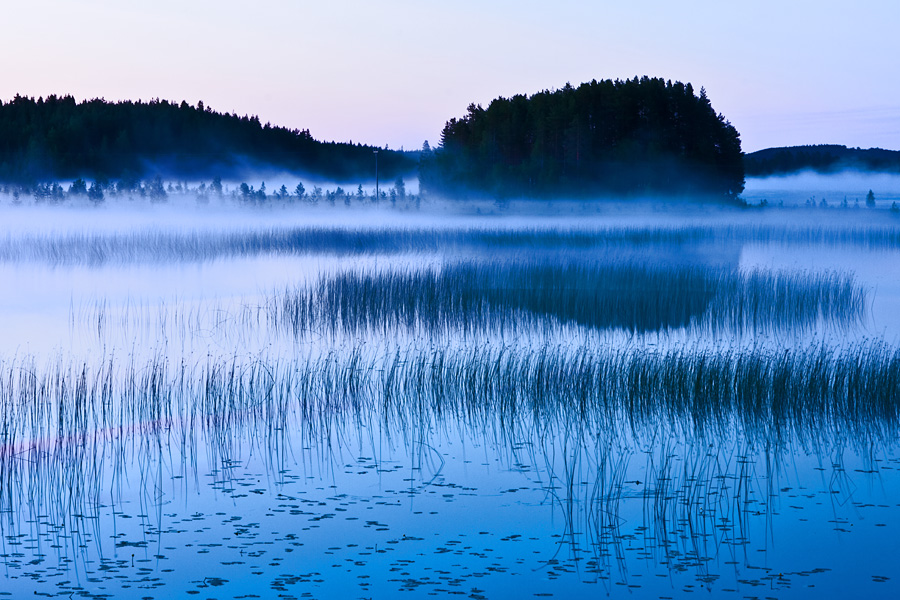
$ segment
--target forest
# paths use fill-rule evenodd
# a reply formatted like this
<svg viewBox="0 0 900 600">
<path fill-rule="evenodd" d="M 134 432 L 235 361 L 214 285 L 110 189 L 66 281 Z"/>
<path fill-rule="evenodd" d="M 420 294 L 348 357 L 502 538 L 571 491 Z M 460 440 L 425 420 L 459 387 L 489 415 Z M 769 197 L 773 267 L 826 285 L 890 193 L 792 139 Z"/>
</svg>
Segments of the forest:
<svg viewBox="0 0 900 600">
<path fill-rule="evenodd" d="M 774 175 L 782 175 L 805 170 L 810 170 L 825 174 L 852 169 L 866 171 L 900 173 L 900 151 L 895 151 L 876 148 L 867 149 L 849 148 L 843 145 L 807 145 L 803 146 L 769 148 L 745 155 L 745 169 L 748 176 L 762 177 Z"/>
<path fill-rule="evenodd" d="M 472 103 L 464 116 L 447 120 L 437 149 L 424 148 L 420 162 L 420 180 L 423 191 L 454 195 L 483 194 L 525 197 L 672 194 L 708 195 L 735 199 L 744 190 L 744 171 L 739 132 L 713 108 L 703 88 L 698 95 L 691 85 L 654 78 L 635 78 L 628 80 L 596 80 L 574 87 L 569 84 L 558 90 L 494 99 L 487 108 Z"/>
<path fill-rule="evenodd" d="M 0 104 L 0 182 L 29 184 L 79 178 L 102 180 L 162 177 L 176 179 L 210 179 L 218 177 L 236 178 L 262 167 L 309 173 L 324 178 L 339 180 L 374 178 L 374 147 L 359 144 L 327 142 L 315 140 L 308 130 L 289 129 L 261 123 L 259 117 L 215 112 L 200 101 L 196 106 L 164 100 L 108 102 L 100 98 L 78 102 L 71 96 L 25 97 L 17 95 L 13 100 Z M 416 153 L 378 149 L 378 168 L 382 178 L 389 179 L 416 171 Z"/>
</svg>

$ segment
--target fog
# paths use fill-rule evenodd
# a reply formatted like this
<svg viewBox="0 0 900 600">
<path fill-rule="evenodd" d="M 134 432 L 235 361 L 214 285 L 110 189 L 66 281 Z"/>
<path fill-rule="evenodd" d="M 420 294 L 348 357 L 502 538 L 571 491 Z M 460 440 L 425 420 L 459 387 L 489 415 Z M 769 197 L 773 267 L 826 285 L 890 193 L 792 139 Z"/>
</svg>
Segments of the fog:
<svg viewBox="0 0 900 600">
<path fill-rule="evenodd" d="M 789 175 L 758 178 L 752 177 L 747 178 L 743 197 L 750 205 L 757 204 L 766 199 L 771 205 L 783 202 L 785 206 L 805 205 L 807 200 L 814 199 L 819 204 L 823 198 L 830 205 L 840 205 L 845 198 L 852 207 L 857 200 L 863 206 L 867 192 L 872 190 L 876 198 L 876 208 L 889 208 L 892 202 L 900 200 L 900 174 L 877 173 L 854 170 L 849 170 L 831 174 L 821 174 L 811 170 Z"/>
<path fill-rule="evenodd" d="M 0 194 L 0 237 L 73 232 L 107 233 L 144 231 L 193 232 L 229 232 L 271 228 L 326 227 L 366 230 L 385 228 L 419 229 L 488 228 L 495 229 L 546 228 L 585 229 L 608 228 L 656 228 L 723 225 L 775 225 L 900 226 L 900 220 L 886 213 L 892 202 L 900 200 L 900 176 L 849 173 L 838 176 L 806 173 L 797 176 L 749 179 L 743 197 L 751 208 L 766 200 L 769 210 L 749 210 L 740 206 L 695 202 L 681 202 L 662 197 L 585 200 L 460 200 L 432 197 L 417 197 L 408 189 L 407 197 L 394 203 L 384 199 L 375 204 L 370 197 L 360 200 L 351 194 L 348 204 L 337 200 L 333 205 L 321 198 L 316 204 L 294 197 L 284 200 L 270 196 L 260 203 L 248 203 L 233 193 L 235 183 L 225 182 L 225 194 L 196 193 L 196 184 L 187 182 L 188 192 L 170 193 L 162 202 L 132 194 L 107 194 L 101 202 L 95 203 L 85 197 L 66 197 L 57 203 L 39 202 L 29 195 Z M 852 210 L 857 199 L 862 208 L 869 188 L 876 196 L 876 210 Z M 822 199 L 829 209 L 839 209 L 845 196 L 849 210 L 820 210 Z M 276 190 L 277 179 L 266 181 L 267 194 Z M 778 207 L 806 209 L 813 202 L 816 210 L 782 211 Z"/>
</svg>

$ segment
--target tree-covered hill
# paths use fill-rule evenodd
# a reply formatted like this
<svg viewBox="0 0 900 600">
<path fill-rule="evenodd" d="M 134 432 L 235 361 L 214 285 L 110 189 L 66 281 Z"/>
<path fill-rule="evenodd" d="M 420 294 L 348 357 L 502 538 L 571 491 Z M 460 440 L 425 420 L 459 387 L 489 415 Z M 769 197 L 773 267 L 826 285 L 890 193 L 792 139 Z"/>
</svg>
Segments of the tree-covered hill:
<svg viewBox="0 0 900 600">
<path fill-rule="evenodd" d="M 867 171 L 900 173 L 900 151 L 894 151 L 877 148 L 867 149 L 851 148 L 841 145 L 810 145 L 802 146 L 770 148 L 750 153 L 745 156 L 745 169 L 747 175 L 761 177 L 773 175 L 782 175 L 807 170 L 823 173 L 832 173 L 848 169 L 855 169 Z"/>
<path fill-rule="evenodd" d="M 645 77 L 622 81 L 592 81 L 576 87 L 567 84 L 562 89 L 493 100 L 486 109 L 472 104 L 465 115 L 446 122 L 438 149 L 423 153 L 419 176 L 424 189 L 445 193 L 483 193 L 525 197 L 580 196 L 611 194 L 706 194 L 734 198 L 743 190 L 744 174 L 739 134 L 723 116 L 715 112 L 703 89 L 698 96 L 691 85 Z"/>
<path fill-rule="evenodd" d="M 261 123 L 258 117 L 218 113 L 200 103 L 196 106 L 163 100 L 111 102 L 97 99 L 77 103 L 72 96 L 35 98 L 17 96 L 12 101 L 0 104 L 0 181 L 24 182 L 81 177 L 99 178 L 143 177 L 161 174 L 165 177 L 190 178 L 235 177 L 258 168 L 273 167 L 339 180 L 374 177 L 373 147 L 347 143 L 325 143 L 313 139 L 308 130 L 292 130 Z M 378 169 L 385 180 L 416 169 L 416 158 L 409 153 L 381 150 L 378 156 Z"/>
</svg>

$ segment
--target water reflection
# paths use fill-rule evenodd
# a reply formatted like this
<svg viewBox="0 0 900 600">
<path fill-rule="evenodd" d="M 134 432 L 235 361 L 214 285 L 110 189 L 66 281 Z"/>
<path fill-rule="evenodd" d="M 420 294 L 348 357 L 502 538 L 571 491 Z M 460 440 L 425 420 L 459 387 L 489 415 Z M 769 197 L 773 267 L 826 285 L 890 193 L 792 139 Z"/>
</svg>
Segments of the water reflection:
<svg viewBox="0 0 900 600">
<path fill-rule="evenodd" d="M 284 277 L 278 292 L 250 290 L 248 295 L 146 302 L 128 296 L 64 298 L 69 345 L 48 353 L 6 353 L 0 363 L 0 558 L 16 593 L 180 595 L 186 593 L 387 596 L 406 590 L 496 598 L 512 590 L 571 596 L 625 588 L 666 596 L 697 590 L 788 596 L 860 583 L 894 591 L 889 553 L 872 557 L 870 549 L 889 545 L 898 486 L 896 444 L 900 413 L 900 350 L 879 338 L 862 337 L 873 288 L 844 269 L 738 269 L 741 238 L 894 248 L 894 231 L 873 229 L 714 227 L 581 231 L 517 230 L 311 231 L 134 234 L 9 238 L 0 254 L 14 265 L 49 261 L 62 271 L 119 261 L 141 278 L 140 264 L 328 252 L 327 268 Z M 334 258 L 362 253 L 376 257 L 360 266 Z"/>
</svg>

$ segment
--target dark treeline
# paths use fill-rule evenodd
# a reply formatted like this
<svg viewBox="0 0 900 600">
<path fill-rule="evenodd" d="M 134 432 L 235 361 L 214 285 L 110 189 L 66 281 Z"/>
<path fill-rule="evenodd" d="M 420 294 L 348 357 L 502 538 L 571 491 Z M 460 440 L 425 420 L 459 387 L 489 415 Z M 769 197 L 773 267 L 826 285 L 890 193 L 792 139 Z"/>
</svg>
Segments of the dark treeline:
<svg viewBox="0 0 900 600">
<path fill-rule="evenodd" d="M 806 170 L 810 170 L 822 173 L 832 173 L 847 169 L 856 169 L 868 171 L 900 173 L 900 152 L 875 148 L 870 149 L 848 148 L 842 145 L 809 145 L 805 146 L 770 148 L 747 154 L 745 158 L 745 169 L 748 176 L 765 176 L 785 174 Z"/>
<path fill-rule="evenodd" d="M 33 99 L 17 95 L 12 101 L 0 104 L 0 181 L 30 183 L 82 177 L 96 179 L 148 178 L 158 174 L 174 178 L 210 179 L 217 176 L 230 177 L 263 166 L 303 172 L 331 179 L 370 179 L 374 177 L 373 147 L 351 143 L 327 143 L 315 140 L 307 130 L 292 130 L 261 123 L 258 117 L 218 113 L 200 103 L 195 107 L 185 102 L 178 104 L 164 100 L 108 102 L 99 98 L 78 103 L 70 96 Z M 382 177 L 391 179 L 415 170 L 416 160 L 411 153 L 381 150 L 378 156 L 378 168 Z"/>
<path fill-rule="evenodd" d="M 510 196 L 526 196 L 672 193 L 677 194 L 707 194 L 734 198 L 743 190 L 744 174 L 739 135 L 735 128 L 713 109 L 703 89 L 697 96 L 691 85 L 645 77 L 622 81 L 592 81 L 575 88 L 568 84 L 562 89 L 493 100 L 487 109 L 471 104 L 466 115 L 446 122 L 438 149 L 423 149 L 420 173 L 422 188 L 443 193 L 486 193 Z"/>
</svg>

